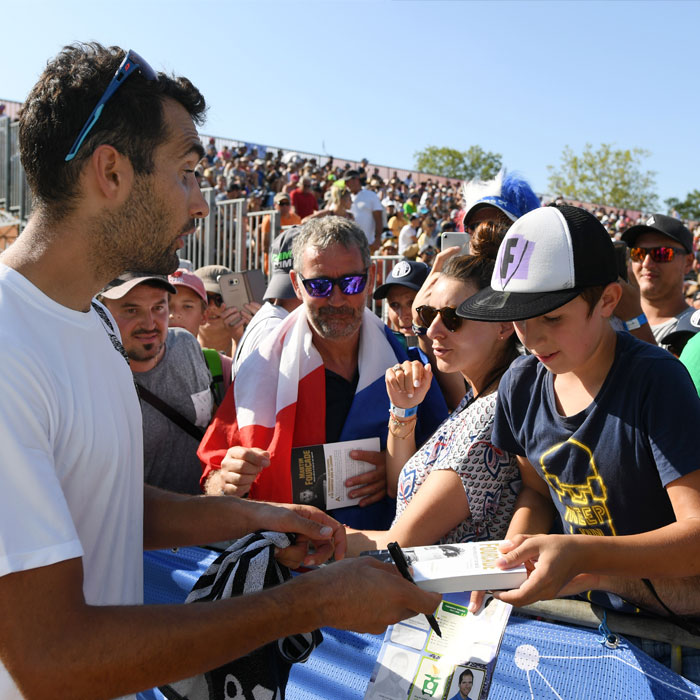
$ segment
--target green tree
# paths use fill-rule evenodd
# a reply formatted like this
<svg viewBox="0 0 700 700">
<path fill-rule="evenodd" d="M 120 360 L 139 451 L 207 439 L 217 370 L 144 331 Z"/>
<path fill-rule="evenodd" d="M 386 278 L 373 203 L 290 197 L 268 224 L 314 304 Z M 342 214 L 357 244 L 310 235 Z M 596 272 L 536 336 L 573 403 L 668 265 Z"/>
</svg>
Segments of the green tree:
<svg viewBox="0 0 700 700">
<path fill-rule="evenodd" d="M 466 180 L 476 178 L 484 180 L 493 178 L 502 167 L 501 154 L 485 151 L 478 145 L 470 146 L 468 150 L 462 151 L 447 147 L 437 147 L 432 145 L 414 153 L 415 169 L 419 171 L 451 178 Z"/>
<path fill-rule="evenodd" d="M 684 219 L 700 220 L 700 190 L 695 189 L 687 194 L 685 200 L 682 201 L 674 197 L 664 200 L 670 214 L 673 209 Z"/>
<path fill-rule="evenodd" d="M 548 166 L 550 192 L 568 198 L 618 207 L 645 210 L 655 210 L 657 203 L 655 172 L 644 169 L 644 160 L 651 155 L 649 151 L 640 148 L 628 149 L 616 149 L 613 144 L 602 143 L 595 151 L 588 142 L 580 155 L 575 154 L 569 146 L 564 147 L 559 166 Z"/>
</svg>

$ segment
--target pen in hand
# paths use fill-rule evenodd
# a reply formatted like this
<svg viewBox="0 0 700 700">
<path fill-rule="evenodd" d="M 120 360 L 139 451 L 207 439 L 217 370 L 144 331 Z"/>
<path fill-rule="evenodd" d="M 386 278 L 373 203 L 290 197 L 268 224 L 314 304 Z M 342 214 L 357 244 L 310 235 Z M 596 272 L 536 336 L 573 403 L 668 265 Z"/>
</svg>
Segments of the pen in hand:
<svg viewBox="0 0 700 700">
<path fill-rule="evenodd" d="M 388 550 L 391 557 L 402 576 L 407 580 L 415 584 L 415 582 L 410 573 L 408 563 L 404 554 L 397 542 L 392 542 L 388 544 Z M 434 632 L 440 637 L 443 637 L 437 621 L 433 614 L 429 614 L 425 616 Z"/>
</svg>

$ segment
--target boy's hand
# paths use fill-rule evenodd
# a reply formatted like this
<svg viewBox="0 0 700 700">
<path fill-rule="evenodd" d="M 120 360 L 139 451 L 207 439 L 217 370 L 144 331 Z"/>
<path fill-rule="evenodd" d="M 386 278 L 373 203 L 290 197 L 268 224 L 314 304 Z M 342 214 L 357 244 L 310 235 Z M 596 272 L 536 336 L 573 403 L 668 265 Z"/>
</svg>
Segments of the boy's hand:
<svg viewBox="0 0 700 700">
<path fill-rule="evenodd" d="M 557 597 L 568 587 L 574 589 L 582 583 L 573 581 L 581 572 L 581 567 L 583 563 L 579 537 L 572 535 L 515 535 L 511 541 L 502 543 L 499 548 L 504 556 L 497 561 L 497 565 L 504 570 L 520 565 L 525 565 L 529 577 L 518 589 L 494 593 L 494 597 L 518 607 L 542 600 L 549 600 Z"/>
</svg>

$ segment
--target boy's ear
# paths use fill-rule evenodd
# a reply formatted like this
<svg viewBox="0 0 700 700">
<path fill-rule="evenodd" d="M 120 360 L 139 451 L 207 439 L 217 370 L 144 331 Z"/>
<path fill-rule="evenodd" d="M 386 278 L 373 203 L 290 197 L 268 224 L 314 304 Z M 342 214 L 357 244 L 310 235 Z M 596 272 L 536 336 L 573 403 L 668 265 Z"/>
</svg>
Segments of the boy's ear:
<svg viewBox="0 0 700 700">
<path fill-rule="evenodd" d="M 622 286 L 617 282 L 612 282 L 605 287 L 598 303 L 601 311 L 601 315 L 606 318 L 610 318 L 613 314 L 618 303 L 622 295 Z"/>
</svg>

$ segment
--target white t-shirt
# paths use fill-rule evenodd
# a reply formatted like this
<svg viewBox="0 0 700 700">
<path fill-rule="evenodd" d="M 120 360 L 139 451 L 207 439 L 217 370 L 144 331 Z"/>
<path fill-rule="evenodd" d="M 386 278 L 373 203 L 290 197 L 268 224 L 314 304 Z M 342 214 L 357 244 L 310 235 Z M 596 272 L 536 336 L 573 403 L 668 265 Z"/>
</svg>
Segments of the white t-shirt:
<svg viewBox="0 0 700 700">
<path fill-rule="evenodd" d="M 384 212 L 380 199 L 372 190 L 362 189 L 353 197 L 353 203 L 350 211 L 354 215 L 356 223 L 364 232 L 370 245 L 374 243 L 376 234 L 376 230 L 373 212 L 377 211 Z"/>
<path fill-rule="evenodd" d="M 83 313 L 66 308 L 49 298 L 17 272 L 0 263 L 0 481 L 0 576 L 82 557 L 84 572 L 83 592 L 89 605 L 141 604 L 143 599 L 143 477 L 141 411 L 128 364 L 115 348 L 97 311 Z M 22 697 L 4 667 L 0 662 L 0 700 Z"/>
<path fill-rule="evenodd" d="M 400 231 L 398 241 L 398 251 L 400 255 L 404 253 L 406 249 L 417 242 L 417 230 L 407 223 Z"/>
</svg>

